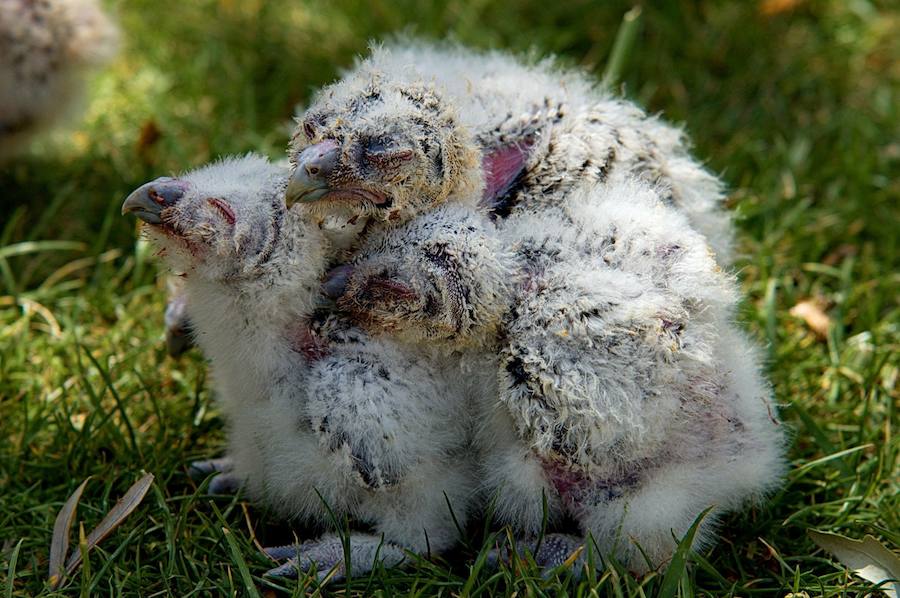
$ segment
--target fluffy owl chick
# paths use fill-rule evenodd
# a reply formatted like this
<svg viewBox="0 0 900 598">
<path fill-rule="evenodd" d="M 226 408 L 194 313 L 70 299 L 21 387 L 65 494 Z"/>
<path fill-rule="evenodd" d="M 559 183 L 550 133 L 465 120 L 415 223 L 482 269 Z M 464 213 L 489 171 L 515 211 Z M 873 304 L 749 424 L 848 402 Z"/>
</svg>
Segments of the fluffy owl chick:
<svg viewBox="0 0 900 598">
<path fill-rule="evenodd" d="M 660 186 L 663 199 L 688 214 L 691 224 L 705 236 L 723 264 L 730 260 L 732 233 L 729 216 L 722 209 L 721 183 L 690 156 L 683 132 L 645 113 L 632 103 L 613 97 L 578 71 L 558 69 L 549 60 L 530 65 L 504 52 L 480 53 L 450 45 L 434 45 L 413 42 L 373 48 L 371 55 L 335 83 L 320 91 L 296 128 L 289 153 L 295 169 L 287 193 L 288 201 L 308 203 L 315 212 L 331 217 L 342 226 L 406 220 L 447 200 L 482 203 L 500 221 L 561 204 L 571 190 L 582 183 L 601 182 L 615 173 L 632 175 Z"/>
<path fill-rule="evenodd" d="M 112 56 L 117 46 L 118 32 L 114 24 L 104 13 L 96 0 L 0 0 L 0 158 L 11 154 L 43 128 L 66 115 L 77 101 L 87 69 L 103 63 Z"/>
<path fill-rule="evenodd" d="M 183 291 L 189 303 L 196 341 L 211 363 L 217 396 L 229 426 L 229 470 L 253 498 L 289 518 L 324 527 L 332 521 L 328 511 L 372 525 L 373 534 L 352 533 L 349 539 L 353 573 L 367 572 L 378 559 L 391 566 L 404 560 L 403 548 L 419 553 L 444 550 L 456 540 L 457 532 L 447 505 L 448 498 L 457 519 L 465 520 L 472 491 L 471 466 L 464 455 L 468 428 L 462 383 L 449 379 L 442 358 L 406 349 L 389 340 L 372 339 L 343 320 L 316 313 L 328 249 L 319 228 L 284 207 L 283 195 L 288 173 L 259 157 L 230 158 L 177 178 L 161 178 L 144 185 L 127 197 L 122 210 L 137 215 L 166 265 L 183 276 Z M 271 574 L 286 575 L 315 566 L 322 577 L 333 567 L 344 573 L 344 550 L 339 536 L 330 533 L 301 545 L 270 550 L 273 557 L 292 559 Z"/>
<path fill-rule="evenodd" d="M 783 470 L 783 430 L 776 419 L 757 351 L 733 323 L 738 294 L 733 278 L 723 273 L 710 254 L 704 237 L 692 229 L 685 215 L 666 203 L 664 193 L 640 181 L 615 180 L 576 191 L 555 217 L 545 213 L 517 222 L 518 231 L 506 230 L 518 245 L 520 277 L 499 350 L 500 411 L 489 401 L 484 410 L 495 415 L 482 436 L 489 489 L 499 489 L 498 518 L 513 525 L 525 536 L 539 532 L 542 519 L 540 496 L 545 492 L 555 512 L 576 519 L 584 535 L 590 534 L 602 553 L 614 555 L 633 571 L 642 572 L 668 562 L 679 539 L 705 508 L 715 507 L 700 526 L 695 546 L 711 543 L 717 516 L 763 497 L 779 481 Z M 575 548 L 581 540 L 559 538 L 548 546 Z M 552 566 L 563 562 L 569 554 L 544 555 Z M 502 439 L 520 438 L 519 446 Z"/>
<path fill-rule="evenodd" d="M 666 202 L 664 192 L 642 181 L 613 177 L 605 183 L 577 189 L 559 206 L 515 219 L 499 230 L 476 226 L 447 205 L 392 231 L 391 240 L 363 245 L 353 266 L 374 274 L 365 278 L 374 289 L 395 284 L 415 289 L 429 304 L 447 300 L 478 312 L 478 297 L 507 302 L 505 312 L 493 306 L 481 315 L 501 314 L 501 322 L 469 316 L 462 320 L 492 327 L 482 346 L 461 345 L 453 333 L 432 331 L 429 344 L 461 349 L 466 371 L 494 368 L 496 385 L 484 385 L 477 421 L 485 496 L 499 496 L 494 518 L 513 527 L 525 547 L 541 531 L 545 496 L 553 523 L 567 518 L 578 523 L 582 536 L 555 535 L 540 547 L 535 559 L 549 568 L 563 563 L 589 534 L 604 554 L 615 556 L 633 571 L 642 572 L 668 562 L 678 538 L 707 507 L 715 508 L 700 526 L 696 546 L 711 542 L 717 515 L 764 496 L 782 475 L 783 439 L 754 347 L 733 324 L 737 293 L 734 281 L 717 266 L 704 237 L 692 229 L 685 214 Z M 378 297 L 352 288 L 339 302 L 350 312 L 380 313 L 366 304 L 357 310 L 347 296 Z M 494 261 L 469 248 L 493 243 L 502 249 Z M 431 278 L 459 281 L 453 293 L 423 283 Z M 382 316 L 403 339 L 402 319 Z M 421 331 L 422 325 L 412 319 L 408 326 Z M 483 234 L 500 240 L 480 241 Z M 434 261 L 436 243 L 442 257 Z M 440 226 L 430 220 L 445 217 Z"/>
</svg>

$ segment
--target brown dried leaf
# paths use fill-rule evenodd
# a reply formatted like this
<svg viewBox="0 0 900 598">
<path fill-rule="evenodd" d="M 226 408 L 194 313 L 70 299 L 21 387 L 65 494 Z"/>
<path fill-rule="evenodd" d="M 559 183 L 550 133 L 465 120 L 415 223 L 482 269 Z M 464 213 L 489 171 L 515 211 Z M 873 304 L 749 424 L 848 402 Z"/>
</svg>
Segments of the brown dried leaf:
<svg viewBox="0 0 900 598">
<path fill-rule="evenodd" d="M 126 493 L 107 514 L 99 524 L 91 531 L 86 540 L 86 552 L 98 544 L 124 521 L 142 501 L 154 480 L 153 473 L 147 473 L 132 485 Z M 69 558 L 66 564 L 66 574 L 71 575 L 82 562 L 82 556 L 80 551 L 75 551 Z"/>
<path fill-rule="evenodd" d="M 51 542 L 49 562 L 49 575 L 48 579 L 52 589 L 56 589 L 63 580 L 63 566 L 66 554 L 68 551 L 70 530 L 75 516 L 78 503 L 90 477 L 82 482 L 70 496 L 58 514 L 54 524 Z"/>
<path fill-rule="evenodd" d="M 759 5 L 759 11 L 761 15 L 768 17 L 776 16 L 783 13 L 791 11 L 803 3 L 803 0 L 762 0 Z"/>
<path fill-rule="evenodd" d="M 816 301 L 809 300 L 805 300 L 798 303 L 790 309 L 790 315 L 804 320 L 809 328 L 820 338 L 826 338 L 831 324 L 831 320 Z"/>
</svg>

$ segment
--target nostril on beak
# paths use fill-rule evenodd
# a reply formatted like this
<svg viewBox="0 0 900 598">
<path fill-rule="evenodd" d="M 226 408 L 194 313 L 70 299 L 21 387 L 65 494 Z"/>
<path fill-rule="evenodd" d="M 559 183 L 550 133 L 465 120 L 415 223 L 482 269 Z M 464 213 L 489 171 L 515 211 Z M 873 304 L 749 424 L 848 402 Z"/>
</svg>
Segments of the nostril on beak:
<svg viewBox="0 0 900 598">
<path fill-rule="evenodd" d="M 131 213 L 150 224 L 158 224 L 162 222 L 161 215 L 163 210 L 176 204 L 185 194 L 188 184 L 182 181 L 168 177 L 162 177 L 138 188 L 128 196 L 122 206 L 122 214 Z"/>
<path fill-rule="evenodd" d="M 339 144 L 333 140 L 327 140 L 306 148 L 300 155 L 298 159 L 298 165 L 302 167 L 310 178 L 324 182 L 331 174 L 339 161 L 340 151 Z"/>
</svg>

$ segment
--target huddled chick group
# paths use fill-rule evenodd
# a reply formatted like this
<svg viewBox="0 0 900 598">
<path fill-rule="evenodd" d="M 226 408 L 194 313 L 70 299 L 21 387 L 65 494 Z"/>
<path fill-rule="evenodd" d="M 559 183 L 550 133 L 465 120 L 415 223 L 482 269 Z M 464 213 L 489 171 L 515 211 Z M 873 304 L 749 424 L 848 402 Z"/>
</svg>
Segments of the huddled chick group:
<svg viewBox="0 0 900 598">
<path fill-rule="evenodd" d="M 129 197 L 123 209 L 141 216 L 172 269 L 185 274 L 183 295 L 196 340 L 211 362 L 230 431 L 228 478 L 287 516 L 327 526 L 329 508 L 371 524 L 377 533 L 350 537 L 352 568 L 363 572 L 378 560 L 400 563 L 404 552 L 442 551 L 454 543 L 454 523 L 493 500 L 497 516 L 548 569 L 567 561 L 585 541 L 638 573 L 667 563 L 679 538 L 709 506 L 694 545 L 711 542 L 716 515 L 762 497 L 778 481 L 782 468 L 782 435 L 755 349 L 733 322 L 738 287 L 726 272 L 733 237 L 719 181 L 690 157 L 682 133 L 599 89 L 579 73 L 557 69 L 548 62 L 529 65 L 503 53 L 481 54 L 455 47 L 408 43 L 377 49 L 338 82 L 322 90 L 297 125 L 289 173 L 251 156 L 146 184 Z M 290 560 L 275 574 L 345 567 L 343 549 L 333 535 L 270 553 Z M 562 521 L 575 522 L 575 534 L 562 533 Z M 548 517 L 551 535 L 538 539 Z"/>
</svg>

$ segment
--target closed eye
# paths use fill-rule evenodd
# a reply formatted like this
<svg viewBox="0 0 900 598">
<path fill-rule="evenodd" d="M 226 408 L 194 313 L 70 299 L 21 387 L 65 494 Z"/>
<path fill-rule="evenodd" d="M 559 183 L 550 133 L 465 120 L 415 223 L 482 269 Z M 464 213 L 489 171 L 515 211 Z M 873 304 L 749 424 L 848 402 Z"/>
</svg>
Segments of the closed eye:
<svg viewBox="0 0 900 598">
<path fill-rule="evenodd" d="M 364 156 L 365 160 L 371 164 L 378 167 L 384 167 L 395 166 L 408 161 L 413 158 L 413 151 L 408 148 L 403 150 L 365 151 Z"/>
<path fill-rule="evenodd" d="M 206 198 L 207 203 L 214 207 L 225 219 L 232 227 L 236 221 L 236 217 L 230 206 L 223 200 L 213 197 Z"/>
</svg>

